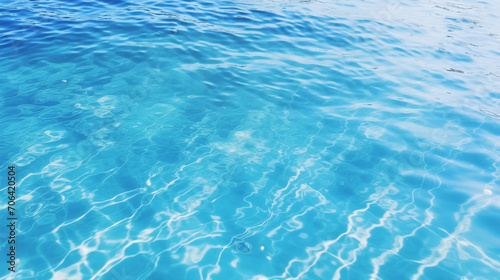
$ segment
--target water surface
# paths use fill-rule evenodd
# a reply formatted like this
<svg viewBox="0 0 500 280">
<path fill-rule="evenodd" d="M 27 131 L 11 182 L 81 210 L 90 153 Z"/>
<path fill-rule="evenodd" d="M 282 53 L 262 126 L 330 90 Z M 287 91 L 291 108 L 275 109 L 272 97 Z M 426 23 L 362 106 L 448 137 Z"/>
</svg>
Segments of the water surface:
<svg viewBox="0 0 500 280">
<path fill-rule="evenodd" d="M 336 1 L 332 3 L 317 1 L 59 1 L 5 2 L 0 10 L 1 168 L 4 175 L 9 165 L 15 165 L 18 175 L 17 208 L 18 222 L 17 273 L 8 273 L 5 262 L 1 274 L 5 279 L 339 279 L 500 279 L 500 148 L 500 123 L 499 4 L 494 1 Z M 1 241 L 3 258 L 8 246 L 6 237 Z M 6 213 L 6 200 L 2 200 L 2 212 Z"/>
</svg>

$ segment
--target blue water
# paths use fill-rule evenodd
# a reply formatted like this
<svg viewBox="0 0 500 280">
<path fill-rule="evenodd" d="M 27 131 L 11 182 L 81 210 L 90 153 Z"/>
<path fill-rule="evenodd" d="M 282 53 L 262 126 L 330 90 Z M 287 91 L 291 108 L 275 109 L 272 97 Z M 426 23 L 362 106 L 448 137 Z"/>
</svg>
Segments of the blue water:
<svg viewBox="0 0 500 280">
<path fill-rule="evenodd" d="M 7 228 L 1 227 L 1 279 L 104 279 L 108 280 L 157 279 L 249 279 L 500 279 L 500 2 L 491 0 L 367 1 L 182 1 L 63 1 L 3 1 L 0 10 L 0 156 L 2 225 L 7 217 L 7 166 L 17 166 L 17 261 L 15 274 L 7 270 Z"/>
</svg>

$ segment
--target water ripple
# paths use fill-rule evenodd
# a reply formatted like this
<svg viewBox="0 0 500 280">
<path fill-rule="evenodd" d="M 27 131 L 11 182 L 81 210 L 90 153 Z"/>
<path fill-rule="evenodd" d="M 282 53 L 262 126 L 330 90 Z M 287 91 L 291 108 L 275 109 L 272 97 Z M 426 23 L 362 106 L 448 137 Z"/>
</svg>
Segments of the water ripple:
<svg viewBox="0 0 500 280">
<path fill-rule="evenodd" d="M 0 275 L 6 279 L 429 279 L 496 279 L 500 273 L 498 216 L 499 206 L 500 156 L 498 152 L 500 73 L 498 67 L 498 2 L 380 1 L 254 1 L 233 2 L 173 1 L 56 1 L 35 2 L 19 0 L 0 7 L 1 89 L 1 170 L 14 163 L 18 170 L 18 272 Z"/>
</svg>

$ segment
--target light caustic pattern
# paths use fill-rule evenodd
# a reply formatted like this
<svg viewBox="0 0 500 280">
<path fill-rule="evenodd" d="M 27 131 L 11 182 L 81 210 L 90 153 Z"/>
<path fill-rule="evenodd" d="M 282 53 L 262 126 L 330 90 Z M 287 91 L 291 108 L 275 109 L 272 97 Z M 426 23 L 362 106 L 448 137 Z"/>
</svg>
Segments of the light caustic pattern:
<svg viewBox="0 0 500 280">
<path fill-rule="evenodd" d="M 19 175 L 17 273 L 1 272 L 2 279 L 260 279 L 500 279 L 499 120 L 500 66 L 498 62 L 498 3 L 490 2 L 402 1 L 336 1 L 330 4 L 318 1 L 261 1 L 249 3 L 180 1 L 30 2 L 18 1 L 0 8 L 1 88 L 1 171 L 14 164 Z"/>
</svg>

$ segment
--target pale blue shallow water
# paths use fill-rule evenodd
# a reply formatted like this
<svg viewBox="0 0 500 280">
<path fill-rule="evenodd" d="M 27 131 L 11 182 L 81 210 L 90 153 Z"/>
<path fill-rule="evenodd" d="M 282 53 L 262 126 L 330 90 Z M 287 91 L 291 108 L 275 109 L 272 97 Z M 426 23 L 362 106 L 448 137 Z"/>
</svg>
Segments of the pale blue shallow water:
<svg viewBox="0 0 500 280">
<path fill-rule="evenodd" d="M 500 5 L 494 1 L 337 1 L 333 3 L 316 1 L 57 1 L 3 1 L 0 10 L 0 98 L 2 205 L 2 224 L 7 217 L 7 166 L 17 166 L 17 273 L 7 271 L 7 228 L 1 230 L 1 279 L 253 279 L 500 279 L 500 17 Z"/>
</svg>

